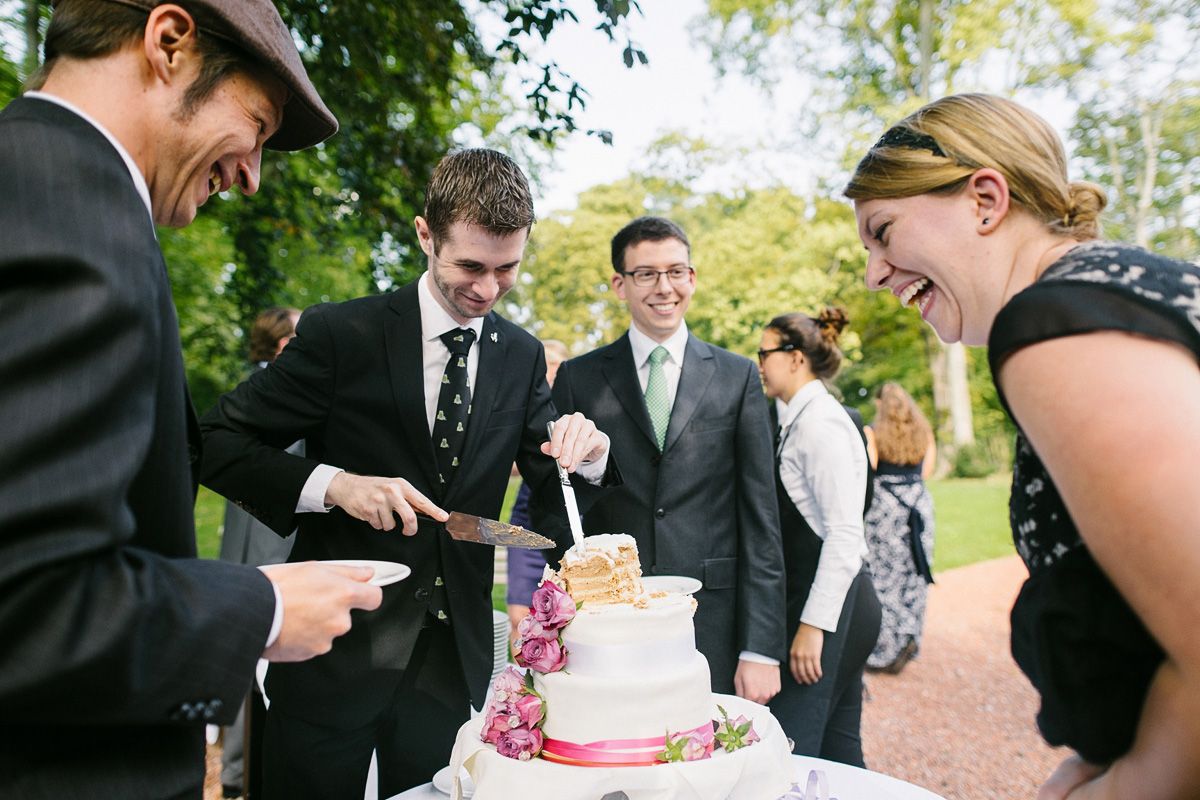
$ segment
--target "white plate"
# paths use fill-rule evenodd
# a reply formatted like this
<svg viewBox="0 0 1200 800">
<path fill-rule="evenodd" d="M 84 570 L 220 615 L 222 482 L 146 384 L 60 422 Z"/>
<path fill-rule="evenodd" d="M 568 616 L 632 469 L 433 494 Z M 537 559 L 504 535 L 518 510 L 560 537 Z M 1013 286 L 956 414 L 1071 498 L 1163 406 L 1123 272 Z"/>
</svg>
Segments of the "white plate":
<svg viewBox="0 0 1200 800">
<path fill-rule="evenodd" d="M 691 595 L 703 588 L 701 581 L 690 577 L 682 576 L 643 576 L 641 580 L 645 593 L 664 592 Z"/>
<path fill-rule="evenodd" d="M 386 586 L 400 581 L 408 577 L 411 573 L 411 568 L 407 565 L 395 562 L 372 560 L 326 560 L 318 562 L 323 564 L 362 567 L 368 567 L 374 569 L 374 574 L 369 583 L 378 586 Z"/>
<path fill-rule="evenodd" d="M 437 790 L 449 796 L 452 789 L 452 778 L 451 767 L 448 765 L 441 769 L 433 776 L 432 783 Z M 463 798 L 470 798 L 474 793 L 474 786 L 468 773 L 465 769 L 460 769 L 460 780 L 463 792 Z"/>
</svg>

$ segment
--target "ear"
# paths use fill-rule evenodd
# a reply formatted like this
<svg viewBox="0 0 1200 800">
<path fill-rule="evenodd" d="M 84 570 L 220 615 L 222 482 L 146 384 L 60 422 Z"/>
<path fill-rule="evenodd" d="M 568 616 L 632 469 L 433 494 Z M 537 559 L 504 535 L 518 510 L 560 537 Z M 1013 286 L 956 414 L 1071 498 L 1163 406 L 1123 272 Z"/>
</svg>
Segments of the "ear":
<svg viewBox="0 0 1200 800">
<path fill-rule="evenodd" d="M 419 244 L 422 250 L 427 256 L 431 257 L 435 255 L 435 249 L 431 231 L 426 220 L 420 216 L 414 217 L 414 225 L 418 238 Z"/>
<path fill-rule="evenodd" d="M 614 271 L 611 275 L 610 280 L 611 285 L 614 291 L 620 300 L 626 301 L 624 276 L 620 273 Z"/>
<path fill-rule="evenodd" d="M 192 16 L 178 5 L 165 4 L 155 7 L 150 14 L 144 31 L 143 49 L 151 70 L 156 78 L 163 83 L 170 83 L 177 80 L 195 58 L 197 28 Z"/>
<path fill-rule="evenodd" d="M 996 170 L 989 168 L 983 168 L 976 171 L 968 180 L 965 191 L 974 206 L 976 230 L 980 235 L 986 235 L 996 230 L 1010 209 L 1010 194 L 1006 179 Z"/>
</svg>

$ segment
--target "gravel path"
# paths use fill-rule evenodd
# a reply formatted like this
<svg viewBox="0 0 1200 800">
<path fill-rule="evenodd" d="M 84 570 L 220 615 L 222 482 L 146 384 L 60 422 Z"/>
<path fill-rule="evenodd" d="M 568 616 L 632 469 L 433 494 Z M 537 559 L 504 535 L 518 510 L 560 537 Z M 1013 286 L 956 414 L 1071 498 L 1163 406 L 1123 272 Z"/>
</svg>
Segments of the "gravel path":
<svg viewBox="0 0 1200 800">
<path fill-rule="evenodd" d="M 1016 555 L 939 573 L 930 594 L 922 653 L 899 675 L 869 675 L 867 680 L 869 700 L 864 707 L 863 729 L 866 758 L 870 768 L 928 788 L 948 800 L 964 800 L 1033 798 L 1041 782 L 1066 753 L 1053 750 L 1041 741 L 1033 722 L 1037 706 L 1036 696 L 1011 659 L 1008 647 L 1008 612 L 1026 572 Z M 205 800 L 220 800 L 218 747 L 210 747 Z"/>
<path fill-rule="evenodd" d="M 939 573 L 931 590 L 921 655 L 898 676 L 876 674 L 867 676 L 869 700 L 864 706 L 863 728 L 865 757 L 870 768 L 927 788 L 949 800 L 978 800 L 982 798 L 1034 798 L 1038 786 L 1067 752 L 1049 748 L 1041 739 L 1033 722 L 1037 709 L 1036 695 L 1013 661 L 1009 651 L 1009 611 L 1027 572 L 1016 555 Z"/>
</svg>

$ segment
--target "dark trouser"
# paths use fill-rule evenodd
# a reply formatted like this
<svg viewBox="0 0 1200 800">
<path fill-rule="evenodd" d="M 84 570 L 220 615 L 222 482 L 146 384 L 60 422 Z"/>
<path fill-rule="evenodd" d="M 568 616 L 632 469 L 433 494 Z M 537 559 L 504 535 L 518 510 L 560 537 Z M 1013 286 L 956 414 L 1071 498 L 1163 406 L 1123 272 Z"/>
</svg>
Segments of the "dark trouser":
<svg viewBox="0 0 1200 800">
<path fill-rule="evenodd" d="M 863 667 L 878 638 L 881 618 L 880 605 L 868 575 L 861 571 L 850 586 L 835 633 L 825 632 L 821 660 L 822 678 L 814 685 L 799 684 L 794 678 L 788 662 L 781 665 L 781 691 L 768 705 L 785 732 L 794 743 L 794 754 L 814 756 L 860 767 L 864 766 L 860 733 Z"/>
<path fill-rule="evenodd" d="M 457 731 L 471 714 L 467 690 L 450 627 L 436 622 L 420 633 L 410 664 L 391 696 L 378 698 L 379 715 L 360 726 L 347 728 L 324 726 L 296 716 L 272 703 L 268 711 L 264 745 L 263 798 L 270 800 L 363 800 L 372 751 L 377 753 L 379 798 L 390 797 L 407 789 L 430 781 L 434 773 L 448 763 Z M 353 695 L 356 687 L 346 686 L 346 695 Z"/>
</svg>

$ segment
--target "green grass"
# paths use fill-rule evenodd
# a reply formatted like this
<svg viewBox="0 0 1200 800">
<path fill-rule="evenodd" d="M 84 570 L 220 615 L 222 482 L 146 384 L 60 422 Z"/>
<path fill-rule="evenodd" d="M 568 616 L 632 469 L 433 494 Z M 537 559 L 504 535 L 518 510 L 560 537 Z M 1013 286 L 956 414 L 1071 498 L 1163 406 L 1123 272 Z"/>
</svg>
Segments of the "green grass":
<svg viewBox="0 0 1200 800">
<path fill-rule="evenodd" d="M 934 566 L 937 572 L 989 559 L 1012 554 L 1014 550 L 1008 523 L 1009 474 L 980 479 L 950 479 L 929 481 L 929 486 L 934 499 L 936 534 Z M 196 507 L 197 545 L 201 557 L 215 558 L 219 551 L 220 531 L 224 510 L 224 499 L 201 486 Z M 507 520 L 520 480 L 515 478 L 510 481 L 500 518 Z M 505 609 L 505 585 L 495 584 L 492 594 L 494 608 Z"/>
<path fill-rule="evenodd" d="M 933 497 L 935 520 L 935 547 L 934 568 L 936 572 L 1014 553 L 1008 518 L 1008 501 L 1011 476 L 1005 474 L 979 479 L 957 479 L 931 480 L 928 484 Z"/>
<path fill-rule="evenodd" d="M 220 532 L 224 517 L 225 499 L 202 486 L 199 490 L 195 507 L 196 536 L 198 553 L 201 558 L 217 558 L 220 546 Z"/>
</svg>

